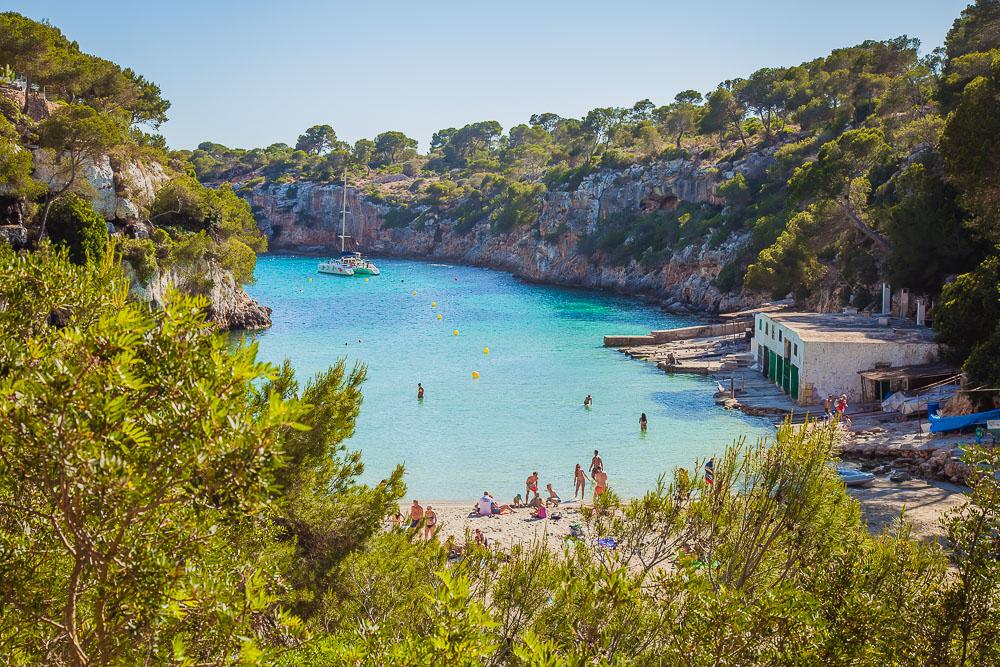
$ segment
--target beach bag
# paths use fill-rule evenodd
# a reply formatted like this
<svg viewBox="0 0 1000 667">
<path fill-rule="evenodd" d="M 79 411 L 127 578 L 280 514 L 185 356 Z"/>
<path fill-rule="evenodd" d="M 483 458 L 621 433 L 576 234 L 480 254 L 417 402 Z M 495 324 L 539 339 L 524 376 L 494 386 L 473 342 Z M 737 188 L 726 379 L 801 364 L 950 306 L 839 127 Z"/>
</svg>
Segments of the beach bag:
<svg viewBox="0 0 1000 667">
<path fill-rule="evenodd" d="M 581 524 L 575 523 L 570 526 L 570 535 L 575 538 L 583 538 L 583 530 Z"/>
</svg>

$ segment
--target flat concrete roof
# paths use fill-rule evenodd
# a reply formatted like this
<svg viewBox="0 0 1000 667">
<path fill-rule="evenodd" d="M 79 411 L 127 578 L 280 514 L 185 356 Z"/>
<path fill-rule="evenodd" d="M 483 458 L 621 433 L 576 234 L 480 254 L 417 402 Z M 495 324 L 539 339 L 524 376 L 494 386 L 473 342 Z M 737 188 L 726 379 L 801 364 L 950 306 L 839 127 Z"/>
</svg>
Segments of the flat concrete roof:
<svg viewBox="0 0 1000 667">
<path fill-rule="evenodd" d="M 762 313 L 762 315 L 794 332 L 804 342 L 825 342 L 871 344 L 934 344 L 934 331 L 928 327 L 918 327 L 913 321 L 897 318 L 889 318 L 889 326 L 879 326 L 879 316 L 870 316 L 834 313 L 782 312 L 784 313 Z"/>
</svg>

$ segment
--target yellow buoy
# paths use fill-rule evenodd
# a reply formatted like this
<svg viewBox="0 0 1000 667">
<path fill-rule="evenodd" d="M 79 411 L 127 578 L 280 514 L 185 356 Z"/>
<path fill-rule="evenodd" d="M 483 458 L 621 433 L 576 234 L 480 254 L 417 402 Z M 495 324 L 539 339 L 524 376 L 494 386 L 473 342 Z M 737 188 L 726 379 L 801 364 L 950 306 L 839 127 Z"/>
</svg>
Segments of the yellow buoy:
<svg viewBox="0 0 1000 667">
<path fill-rule="evenodd" d="M 437 313 L 437 319 L 440 320 L 444 317 L 439 313 L 438 315 Z"/>
<path fill-rule="evenodd" d="M 431 306 L 433 308 L 437 307 L 436 306 L 436 302 L 434 301 L 432 301 Z"/>
<path fill-rule="evenodd" d="M 474 379 L 478 379 L 480 376 L 479 372 L 478 371 L 474 371 L 472 372 L 472 376 Z"/>
<path fill-rule="evenodd" d="M 312 282 L 313 280 L 313 279 L 311 276 L 308 280 L 308 282 Z"/>
<path fill-rule="evenodd" d="M 456 336 L 460 335 L 459 334 L 459 329 L 458 331 L 457 329 L 453 331 L 453 335 Z"/>
<path fill-rule="evenodd" d="M 416 296 L 417 292 L 416 291 L 412 291 L 411 294 L 414 296 Z"/>
<path fill-rule="evenodd" d="M 484 347 L 483 349 L 483 353 L 484 355 L 488 355 L 490 351 L 488 347 Z"/>
<path fill-rule="evenodd" d="M 364 283 L 365 281 L 366 283 L 370 281 L 369 280 L 367 277 L 364 279 Z"/>
</svg>

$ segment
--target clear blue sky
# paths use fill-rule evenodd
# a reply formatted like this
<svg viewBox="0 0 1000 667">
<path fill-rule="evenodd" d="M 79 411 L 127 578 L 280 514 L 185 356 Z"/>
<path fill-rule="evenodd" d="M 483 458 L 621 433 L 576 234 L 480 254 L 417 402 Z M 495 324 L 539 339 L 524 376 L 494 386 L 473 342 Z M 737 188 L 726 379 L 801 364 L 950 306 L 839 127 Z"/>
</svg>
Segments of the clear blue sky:
<svg viewBox="0 0 1000 667">
<path fill-rule="evenodd" d="M 279 141 L 292 144 L 304 127 L 329 122 L 348 141 L 398 128 L 426 145 L 435 130 L 478 120 L 498 120 L 505 128 L 527 120 L 531 113 L 551 111 L 564 116 L 579 116 L 595 106 L 628 105 L 643 97 L 665 104 L 681 89 L 711 90 L 719 81 L 747 74 L 760 67 L 795 64 L 868 39 L 883 39 L 904 34 L 920 38 L 926 52 L 939 45 L 966 0 L 687 0 L 577 1 L 549 0 L 486 2 L 481 0 L 337 1 L 309 0 L 217 0 L 153 2 L 129 1 L 32 0 L 6 2 L 7 8 L 55 24 L 86 51 L 129 66 L 159 84 L 173 105 L 162 131 L 173 148 L 192 148 L 205 139 L 240 147 L 264 146 Z"/>
</svg>

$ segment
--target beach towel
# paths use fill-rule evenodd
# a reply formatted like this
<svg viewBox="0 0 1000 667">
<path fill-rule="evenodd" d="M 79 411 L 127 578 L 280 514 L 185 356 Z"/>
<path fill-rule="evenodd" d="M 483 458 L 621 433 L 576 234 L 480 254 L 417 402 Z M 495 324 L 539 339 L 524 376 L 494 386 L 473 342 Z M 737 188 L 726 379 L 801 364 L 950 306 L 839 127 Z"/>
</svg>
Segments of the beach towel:
<svg viewBox="0 0 1000 667">
<path fill-rule="evenodd" d="M 596 541 L 599 548 L 608 549 L 615 549 L 618 545 L 617 540 L 612 537 L 600 538 Z"/>
</svg>

